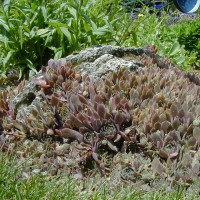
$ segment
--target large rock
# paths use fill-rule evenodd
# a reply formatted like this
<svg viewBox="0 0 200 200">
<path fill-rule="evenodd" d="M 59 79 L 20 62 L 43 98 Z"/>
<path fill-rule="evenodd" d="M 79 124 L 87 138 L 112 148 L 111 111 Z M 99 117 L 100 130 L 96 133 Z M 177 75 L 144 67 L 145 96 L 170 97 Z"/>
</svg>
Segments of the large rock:
<svg viewBox="0 0 200 200">
<path fill-rule="evenodd" d="M 126 47 L 112 46 L 94 46 L 81 51 L 77 54 L 73 54 L 61 59 L 57 61 L 49 60 L 48 65 L 50 65 L 56 62 L 60 64 L 63 62 L 69 61 L 86 73 L 93 76 L 95 78 L 100 78 L 104 75 L 111 71 L 117 71 L 123 67 L 128 68 L 130 71 L 142 69 L 143 64 L 139 61 L 138 56 L 145 54 L 154 59 L 157 64 L 161 67 L 165 67 L 165 63 L 163 62 L 163 58 L 157 55 L 152 53 L 146 49 L 137 49 L 132 47 L 130 48 Z M 13 99 L 13 103 L 14 109 L 17 115 L 17 119 L 21 120 L 22 118 L 21 111 L 22 113 L 22 108 L 27 113 L 36 102 L 42 100 L 38 96 L 36 87 L 33 81 L 37 78 L 42 77 L 42 73 L 40 71 L 35 77 L 31 78 L 21 93 L 20 93 Z"/>
<path fill-rule="evenodd" d="M 137 57 L 143 54 L 145 54 L 150 57 L 162 68 L 166 67 L 162 57 L 159 56 L 150 52 L 149 50 L 140 48 L 138 49 L 131 47 L 125 47 L 106 45 L 108 46 L 94 46 L 81 51 L 78 54 L 66 56 L 66 60 L 71 62 L 76 65 L 84 71 L 91 75 L 95 77 L 100 77 L 105 74 L 106 74 L 110 71 L 116 71 L 120 69 L 121 67 L 125 67 L 129 69 L 130 71 L 137 70 L 142 66 L 141 62 L 137 59 Z"/>
</svg>

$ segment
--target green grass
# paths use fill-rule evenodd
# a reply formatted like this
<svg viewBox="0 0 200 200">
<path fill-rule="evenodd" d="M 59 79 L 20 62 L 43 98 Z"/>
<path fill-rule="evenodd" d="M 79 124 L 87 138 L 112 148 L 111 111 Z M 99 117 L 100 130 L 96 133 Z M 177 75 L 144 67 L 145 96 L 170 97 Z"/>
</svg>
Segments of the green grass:
<svg viewBox="0 0 200 200">
<path fill-rule="evenodd" d="M 69 179 L 60 182 L 57 178 L 49 180 L 47 176 L 43 175 L 38 175 L 30 176 L 29 178 L 25 178 L 24 165 L 22 164 L 17 165 L 17 159 L 9 156 L 1 154 L 0 157 L 0 199 L 56 199 L 72 199 L 72 197 L 75 197 L 75 191 L 74 189 L 75 185 L 73 181 Z"/>
<path fill-rule="evenodd" d="M 0 199 L 4 200 L 15 199 L 19 200 L 24 199 L 32 200 L 39 199 L 46 199 L 50 200 L 57 199 L 76 200 L 80 199 L 85 200 L 85 199 L 98 200 L 108 200 L 106 199 L 115 200 L 141 200 L 145 199 L 158 200 L 184 200 L 182 199 L 192 200 L 199 199 L 196 189 L 192 189 L 188 192 L 182 187 L 173 188 L 173 191 L 169 192 L 168 193 L 167 188 L 163 189 L 162 186 L 159 188 L 154 188 L 149 192 L 140 190 L 136 184 L 130 182 L 127 184 L 121 183 L 113 184 L 112 181 L 106 178 L 94 179 L 88 179 L 84 181 L 80 181 L 73 179 L 68 176 L 60 174 L 59 176 L 51 177 L 45 175 L 39 174 L 31 175 L 27 178 L 26 171 L 26 161 L 22 162 L 21 161 L 19 165 L 19 160 L 15 156 L 11 156 L 7 154 L 1 152 L 0 157 Z"/>
</svg>

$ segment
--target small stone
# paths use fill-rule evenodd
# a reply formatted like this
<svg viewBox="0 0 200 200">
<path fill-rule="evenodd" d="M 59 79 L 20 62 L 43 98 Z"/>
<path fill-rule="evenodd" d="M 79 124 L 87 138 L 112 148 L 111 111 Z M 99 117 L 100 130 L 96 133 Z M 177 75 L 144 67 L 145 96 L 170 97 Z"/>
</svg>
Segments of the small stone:
<svg viewBox="0 0 200 200">
<path fill-rule="evenodd" d="M 64 145 L 57 146 L 56 149 L 56 153 L 57 155 L 61 155 L 69 153 L 70 149 L 70 145 L 68 144 L 62 144 Z"/>
</svg>

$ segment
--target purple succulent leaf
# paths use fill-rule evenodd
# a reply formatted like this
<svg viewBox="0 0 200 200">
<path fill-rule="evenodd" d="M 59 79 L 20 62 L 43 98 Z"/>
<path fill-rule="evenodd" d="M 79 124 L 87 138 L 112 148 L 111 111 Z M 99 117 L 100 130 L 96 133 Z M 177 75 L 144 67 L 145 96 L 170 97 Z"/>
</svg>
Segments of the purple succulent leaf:
<svg viewBox="0 0 200 200">
<path fill-rule="evenodd" d="M 114 141 L 114 143 L 116 143 L 120 141 L 122 137 L 120 134 L 116 134 Z"/>
<path fill-rule="evenodd" d="M 163 176 L 166 172 L 166 167 L 161 163 L 159 159 L 155 157 L 152 162 L 152 170 L 154 175 L 159 174 L 157 175 Z"/>
<path fill-rule="evenodd" d="M 200 128 L 198 127 L 194 127 L 193 131 L 193 135 L 196 140 L 199 141 L 200 141 Z"/>
<path fill-rule="evenodd" d="M 89 118 L 94 117 L 94 111 L 92 107 L 87 106 L 86 110 L 86 114 Z"/>
<path fill-rule="evenodd" d="M 83 136 L 82 134 L 77 131 L 73 130 L 69 128 L 64 128 L 59 130 L 57 129 L 55 130 L 58 135 L 64 138 L 75 140 L 78 140 L 79 142 L 83 142 L 84 137 Z"/>
<path fill-rule="evenodd" d="M 94 131 L 95 131 L 99 132 L 100 128 L 101 130 L 102 124 L 100 119 L 93 119 L 92 117 L 91 121 L 91 125 Z"/>
<path fill-rule="evenodd" d="M 112 119 L 112 115 L 110 113 L 106 112 L 104 117 L 105 117 L 106 120 L 109 121 Z"/>
<path fill-rule="evenodd" d="M 145 126 L 145 131 L 144 129 L 145 134 L 149 134 L 152 128 L 150 123 L 146 123 Z"/>
<path fill-rule="evenodd" d="M 168 134 L 168 136 L 170 136 L 171 137 L 173 141 L 180 141 L 181 140 L 180 136 L 180 132 L 178 131 L 172 130 L 174 131 L 170 131 Z"/>
<path fill-rule="evenodd" d="M 2 148 L 5 143 L 6 143 L 6 138 L 4 134 L 1 134 L 0 137 L 0 149 L 4 149 Z"/>
<path fill-rule="evenodd" d="M 81 110 L 82 110 L 82 104 L 79 99 L 79 97 L 75 94 L 71 94 L 70 99 L 70 107 L 75 109 L 75 112 L 77 112 Z"/>
<path fill-rule="evenodd" d="M 185 113 L 184 109 L 180 109 L 178 112 L 178 117 L 181 118 L 185 117 Z"/>
<path fill-rule="evenodd" d="M 73 123 L 75 127 L 78 128 L 82 127 L 83 126 L 82 122 L 75 116 L 76 115 L 70 114 L 70 119 L 72 123 L 72 125 Z"/>
<path fill-rule="evenodd" d="M 180 122 L 178 118 L 175 118 L 172 123 L 172 125 L 173 129 L 177 130 L 180 125 Z"/>
<path fill-rule="evenodd" d="M 94 131 L 92 130 L 94 130 L 90 123 L 86 120 L 85 120 L 82 122 L 84 126 L 90 130 Z"/>
<path fill-rule="evenodd" d="M 102 104 L 103 102 L 102 96 L 98 95 L 100 94 L 95 94 L 94 98 L 94 102 L 99 103 L 97 104 Z"/>
<path fill-rule="evenodd" d="M 159 156 L 164 159 L 166 160 L 169 156 L 167 152 L 162 148 L 159 150 Z"/>
<path fill-rule="evenodd" d="M 106 113 L 106 109 L 104 104 L 97 104 L 97 110 L 99 117 L 100 115 L 101 120 L 104 119 Z"/>
<path fill-rule="evenodd" d="M 48 82 L 42 79 L 36 79 L 35 81 L 34 79 L 34 84 L 37 86 L 41 86 L 43 88 L 47 86 L 49 87 L 50 86 L 46 83 Z"/>
<path fill-rule="evenodd" d="M 99 113 L 95 110 L 93 109 L 91 117 L 95 118 L 93 119 L 98 119 L 99 121 L 100 117 Z"/>
<path fill-rule="evenodd" d="M 196 145 L 196 141 L 195 137 L 191 136 L 188 140 L 187 143 L 187 147 L 189 147 L 190 148 L 195 146 Z"/>
<path fill-rule="evenodd" d="M 53 59 L 50 59 L 48 62 L 48 67 L 52 67 L 55 66 L 56 63 L 55 62 Z M 47 69 L 44 67 L 43 67 L 43 68 Z M 46 70 L 45 71 L 46 73 Z"/>
<path fill-rule="evenodd" d="M 187 114 L 186 123 L 188 126 L 193 122 L 194 118 L 194 114 L 192 112 L 188 112 Z"/>
<path fill-rule="evenodd" d="M 151 136 L 151 138 L 157 146 L 162 147 L 163 147 L 163 140 L 160 134 L 160 132 L 155 132 L 157 133 L 152 133 Z"/>
<path fill-rule="evenodd" d="M 117 133 L 120 134 L 124 141 L 129 141 L 130 139 L 129 138 L 124 132 L 120 131 Z"/>
<path fill-rule="evenodd" d="M 110 149 L 115 152 L 118 152 L 119 151 L 118 148 L 109 141 L 107 141 L 107 144 Z"/>
<path fill-rule="evenodd" d="M 100 171 L 102 176 L 106 175 L 105 174 L 105 168 L 103 164 L 99 159 L 99 155 L 97 153 L 93 152 L 92 153 L 92 157 L 96 163 Z"/>
<path fill-rule="evenodd" d="M 169 158 L 172 159 L 176 158 L 179 154 L 178 152 L 174 152 L 169 154 Z"/>
<path fill-rule="evenodd" d="M 94 98 L 96 94 L 96 93 L 93 81 L 92 77 L 90 77 L 89 88 L 90 99 L 93 104 L 94 102 Z"/>
<path fill-rule="evenodd" d="M 58 105 L 60 100 L 59 99 L 59 98 L 54 95 L 52 95 L 51 98 L 51 105 L 56 106 Z"/>
<path fill-rule="evenodd" d="M 81 103 L 88 105 L 88 100 L 82 95 L 78 94 L 79 99 Z"/>
<path fill-rule="evenodd" d="M 114 119 L 115 123 L 119 125 L 120 127 L 121 125 L 125 120 L 124 118 L 125 118 L 123 114 L 124 113 L 118 112 L 117 111 L 114 115 Z"/>
<path fill-rule="evenodd" d="M 174 119 L 178 114 L 178 108 L 176 104 L 174 103 L 173 102 L 170 108 L 171 115 Z"/>
<path fill-rule="evenodd" d="M 166 133 L 170 130 L 172 126 L 170 122 L 166 121 L 165 121 L 161 123 L 161 130 L 162 130 Z"/>
<path fill-rule="evenodd" d="M 151 122 L 154 127 L 155 123 L 159 122 L 160 118 L 159 120 L 159 116 L 156 112 L 155 114 L 153 114 L 151 121 Z"/>
</svg>

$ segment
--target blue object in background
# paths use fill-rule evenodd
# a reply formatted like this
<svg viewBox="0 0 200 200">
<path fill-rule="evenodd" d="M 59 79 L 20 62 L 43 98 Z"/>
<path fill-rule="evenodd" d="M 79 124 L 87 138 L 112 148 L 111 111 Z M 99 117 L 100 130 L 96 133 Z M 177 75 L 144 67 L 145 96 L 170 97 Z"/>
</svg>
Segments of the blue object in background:
<svg viewBox="0 0 200 200">
<path fill-rule="evenodd" d="M 162 9 L 163 8 L 163 4 L 161 3 L 159 3 L 155 5 L 155 8 L 158 9 Z"/>
<path fill-rule="evenodd" d="M 192 13 L 196 11 L 197 11 L 197 10 L 200 6 L 200 0 L 173 0 L 176 6 L 181 12 L 188 13 Z"/>
</svg>

